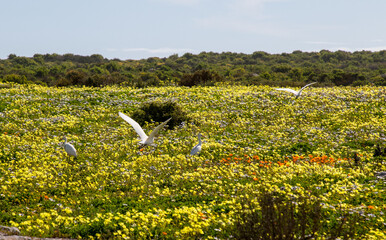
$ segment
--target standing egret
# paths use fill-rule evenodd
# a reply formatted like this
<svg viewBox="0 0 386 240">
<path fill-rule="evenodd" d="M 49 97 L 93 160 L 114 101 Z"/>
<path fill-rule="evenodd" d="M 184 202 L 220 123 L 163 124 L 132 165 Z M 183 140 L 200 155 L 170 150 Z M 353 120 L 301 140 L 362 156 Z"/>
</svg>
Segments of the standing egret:
<svg viewBox="0 0 386 240">
<path fill-rule="evenodd" d="M 198 155 L 201 150 L 202 146 L 201 136 L 202 136 L 200 132 L 198 135 L 198 138 L 199 142 L 196 146 L 195 145 L 192 149 L 190 153 L 192 155 Z"/>
<path fill-rule="evenodd" d="M 153 143 L 155 135 L 157 134 L 159 130 L 165 126 L 171 119 L 171 118 L 162 123 L 158 126 L 151 132 L 149 136 L 146 135 L 142 128 L 136 121 L 124 114 L 120 112 L 119 111 L 119 116 L 122 118 L 132 126 L 139 136 L 141 140 L 140 143 L 141 144 L 146 146 L 147 145 L 155 146 Z"/>
<path fill-rule="evenodd" d="M 309 84 L 308 84 L 303 87 L 298 91 L 292 90 L 294 89 L 284 88 L 276 88 L 275 90 L 285 91 L 290 92 L 294 94 L 295 94 L 296 97 L 295 98 L 296 100 L 299 96 L 300 98 L 301 93 L 305 88 L 309 87 L 309 86 L 314 84 L 318 82 L 314 82 Z"/>
<path fill-rule="evenodd" d="M 64 141 L 63 146 L 66 152 L 69 156 L 74 156 L 75 158 L 77 157 L 77 153 L 75 147 L 71 144 L 67 142 L 67 138 L 65 137 L 63 138 L 65 142 Z"/>
</svg>

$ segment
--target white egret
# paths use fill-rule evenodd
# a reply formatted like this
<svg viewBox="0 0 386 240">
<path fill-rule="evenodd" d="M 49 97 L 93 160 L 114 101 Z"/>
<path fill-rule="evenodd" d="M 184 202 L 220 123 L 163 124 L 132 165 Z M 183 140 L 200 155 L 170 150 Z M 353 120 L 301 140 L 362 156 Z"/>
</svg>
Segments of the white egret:
<svg viewBox="0 0 386 240">
<path fill-rule="evenodd" d="M 294 94 L 295 94 L 296 97 L 295 98 L 296 100 L 299 96 L 300 98 L 301 93 L 305 88 L 309 87 L 309 86 L 314 84 L 318 82 L 314 82 L 309 84 L 308 84 L 303 87 L 298 91 L 292 90 L 294 89 L 284 88 L 276 88 L 275 90 L 285 91 L 290 92 Z"/>
<path fill-rule="evenodd" d="M 195 145 L 192 149 L 190 153 L 192 155 L 198 155 L 201 150 L 202 146 L 201 136 L 202 136 L 200 132 L 198 135 L 198 138 L 199 142 L 196 146 Z"/>
<path fill-rule="evenodd" d="M 77 152 L 74 146 L 71 144 L 67 142 L 67 138 L 65 137 L 63 138 L 65 142 L 64 141 L 63 146 L 66 152 L 69 156 L 72 156 L 77 157 Z"/>
<path fill-rule="evenodd" d="M 155 146 L 153 143 L 155 135 L 157 134 L 159 130 L 165 126 L 171 119 L 171 118 L 162 123 L 158 126 L 151 132 L 149 136 L 146 135 L 142 128 L 136 121 L 124 114 L 120 112 L 119 111 L 119 116 L 122 118 L 132 126 L 139 136 L 141 140 L 140 143 L 140 144 L 144 145 L 148 145 Z"/>
</svg>

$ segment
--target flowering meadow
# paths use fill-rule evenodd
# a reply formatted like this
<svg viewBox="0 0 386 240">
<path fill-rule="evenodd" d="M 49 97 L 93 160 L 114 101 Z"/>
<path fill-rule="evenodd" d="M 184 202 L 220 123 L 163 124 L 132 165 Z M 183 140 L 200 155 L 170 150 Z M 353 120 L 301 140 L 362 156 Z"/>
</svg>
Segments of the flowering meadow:
<svg viewBox="0 0 386 240">
<path fill-rule="evenodd" d="M 361 87 L 307 88 L 295 102 L 292 94 L 264 86 L 167 87 L 137 89 L 116 87 L 91 88 L 87 87 L 52 88 L 31 85 L 27 86 L 15 85 L 10 88 L 0 89 L 0 225 L 18 227 L 23 235 L 42 237 L 61 237 L 91 239 L 238 239 L 239 225 L 248 222 L 242 217 L 264 208 L 262 194 L 279 197 L 293 204 L 295 218 L 301 215 L 304 199 L 321 207 L 313 223 L 319 226 L 313 236 L 315 240 L 329 237 L 360 239 L 386 239 L 386 188 L 385 179 L 376 174 L 386 170 L 386 159 L 373 156 L 376 145 L 385 146 L 386 112 L 386 87 Z M 173 129 L 163 128 L 155 140 L 156 147 L 139 148 L 137 134 L 132 127 L 118 116 L 118 111 L 129 115 L 146 101 L 176 101 L 189 116 L 190 120 Z M 78 158 L 68 157 L 62 146 L 64 135 L 78 151 Z M 197 142 L 198 132 L 204 136 L 200 155 L 190 156 L 190 151 Z M 147 134 L 160 123 L 149 122 L 142 127 Z"/>
</svg>

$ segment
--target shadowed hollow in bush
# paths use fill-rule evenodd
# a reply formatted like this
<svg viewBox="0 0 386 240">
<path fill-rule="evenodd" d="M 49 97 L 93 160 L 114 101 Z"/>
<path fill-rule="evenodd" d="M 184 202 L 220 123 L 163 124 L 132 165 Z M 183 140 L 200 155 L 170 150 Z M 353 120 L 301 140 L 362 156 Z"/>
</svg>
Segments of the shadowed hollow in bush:
<svg viewBox="0 0 386 240">
<path fill-rule="evenodd" d="M 162 122 L 170 118 L 172 118 L 168 123 L 168 128 L 173 129 L 184 121 L 188 121 L 189 119 L 186 113 L 176 102 L 170 101 L 163 102 L 158 101 L 148 102 L 143 104 L 136 110 L 130 116 L 142 126 L 147 122 L 155 121 L 153 122 Z"/>
</svg>

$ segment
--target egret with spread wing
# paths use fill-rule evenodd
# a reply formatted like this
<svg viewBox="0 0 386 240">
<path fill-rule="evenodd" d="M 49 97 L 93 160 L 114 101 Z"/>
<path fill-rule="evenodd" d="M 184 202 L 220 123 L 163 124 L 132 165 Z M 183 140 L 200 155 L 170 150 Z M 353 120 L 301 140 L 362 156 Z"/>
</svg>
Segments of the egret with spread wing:
<svg viewBox="0 0 386 240">
<path fill-rule="evenodd" d="M 144 145 L 148 145 L 155 146 L 153 143 L 155 135 L 157 134 L 159 130 L 165 126 L 171 119 L 171 118 L 162 123 L 153 130 L 149 136 L 146 135 L 142 128 L 136 121 L 124 114 L 120 112 L 119 111 L 119 116 L 122 118 L 132 126 L 139 136 L 141 140 L 140 143 L 140 144 Z"/>
<path fill-rule="evenodd" d="M 309 86 L 314 84 L 318 82 L 314 82 L 309 84 L 308 84 L 303 87 L 298 91 L 292 90 L 294 89 L 284 88 L 278 88 L 274 90 L 277 90 L 290 92 L 294 94 L 295 94 L 296 97 L 295 98 L 296 100 L 299 96 L 300 98 L 301 93 L 305 88 L 309 87 Z"/>
</svg>

